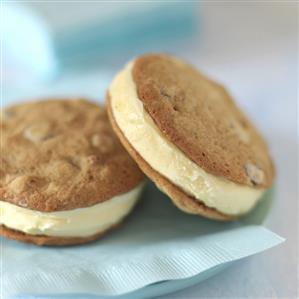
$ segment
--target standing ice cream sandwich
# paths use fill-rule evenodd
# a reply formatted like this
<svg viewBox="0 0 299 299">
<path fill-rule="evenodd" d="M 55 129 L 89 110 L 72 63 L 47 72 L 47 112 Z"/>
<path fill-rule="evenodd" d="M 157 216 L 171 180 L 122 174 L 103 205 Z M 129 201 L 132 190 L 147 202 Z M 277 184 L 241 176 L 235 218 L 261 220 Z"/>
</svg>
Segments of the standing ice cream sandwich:
<svg viewBox="0 0 299 299">
<path fill-rule="evenodd" d="M 175 205 L 187 213 L 198 214 L 209 218 L 221 220 L 232 220 L 250 211 L 256 204 L 267 188 L 271 187 L 274 175 L 274 168 L 265 141 L 254 126 L 237 106 L 224 87 L 206 77 L 191 66 L 174 57 L 165 55 L 146 55 L 137 58 L 126 66 L 114 79 L 108 91 L 107 98 L 109 117 L 115 131 L 123 144 L 144 172 L 148 176 L 171 198 Z"/>
<path fill-rule="evenodd" d="M 95 240 L 111 229 L 115 227 L 130 213 L 136 202 L 141 191 L 143 175 L 136 164 L 122 147 L 112 130 L 104 109 L 84 100 L 47 100 L 13 106 L 3 111 L 1 119 L 1 134 L 0 211 L 0 234 L 9 238 L 41 245 L 67 245 L 83 243 Z"/>
</svg>

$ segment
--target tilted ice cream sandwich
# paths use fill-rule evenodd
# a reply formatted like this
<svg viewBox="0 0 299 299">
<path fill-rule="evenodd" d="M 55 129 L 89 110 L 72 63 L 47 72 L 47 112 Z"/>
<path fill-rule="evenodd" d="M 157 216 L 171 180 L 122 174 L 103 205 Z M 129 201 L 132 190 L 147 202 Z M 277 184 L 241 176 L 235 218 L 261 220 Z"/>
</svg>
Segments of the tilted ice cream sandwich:
<svg viewBox="0 0 299 299">
<path fill-rule="evenodd" d="M 271 186 L 274 175 L 274 168 L 265 142 L 257 130 L 236 105 L 229 94 L 222 86 L 206 77 L 189 65 L 174 57 L 165 55 L 146 55 L 136 59 L 125 67 L 114 79 L 109 89 L 107 96 L 109 118 L 115 131 L 125 147 L 141 168 L 172 200 L 176 206 L 188 213 L 199 214 L 213 219 L 230 220 L 248 212 L 255 206 L 265 190 Z"/>
<path fill-rule="evenodd" d="M 0 207 L 0 234 L 9 238 L 41 245 L 66 245 L 84 243 L 97 239 L 107 231 L 119 224 L 125 216 L 129 214 L 138 199 L 142 186 L 143 175 L 136 164 L 122 147 L 111 128 L 105 110 L 98 106 L 84 100 L 47 100 L 13 106 L 3 111 L 1 119 L 1 134 Z"/>
</svg>

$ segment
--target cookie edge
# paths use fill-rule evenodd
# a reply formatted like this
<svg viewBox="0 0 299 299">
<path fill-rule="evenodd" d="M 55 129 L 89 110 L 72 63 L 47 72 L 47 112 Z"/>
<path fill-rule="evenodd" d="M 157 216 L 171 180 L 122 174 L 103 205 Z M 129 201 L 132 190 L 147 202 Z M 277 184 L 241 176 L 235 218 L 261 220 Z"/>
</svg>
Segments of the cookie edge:
<svg viewBox="0 0 299 299">
<path fill-rule="evenodd" d="M 156 185 L 162 192 L 167 194 L 174 204 L 178 208 L 186 213 L 200 215 L 210 219 L 224 221 L 229 221 L 236 220 L 240 216 L 228 215 L 224 214 L 220 212 L 213 208 L 208 207 L 202 202 L 187 194 L 182 190 L 171 182 L 165 177 L 152 168 L 139 154 L 133 147 L 125 137 L 115 120 L 110 103 L 111 99 L 110 98 L 109 93 L 107 93 L 106 98 L 106 105 L 108 114 L 112 127 L 122 144 L 141 169 Z"/>
<path fill-rule="evenodd" d="M 160 130 L 164 132 L 164 137 L 177 146 L 189 159 L 209 173 L 219 176 L 224 177 L 233 182 L 245 185 L 252 187 L 264 189 L 270 189 L 273 185 L 276 173 L 274 163 L 267 143 L 261 132 L 243 111 L 229 93 L 225 87 L 204 75 L 209 80 L 220 86 L 228 96 L 232 105 L 236 107 L 238 111 L 247 121 L 250 125 L 251 128 L 262 143 L 265 148 L 268 161 L 268 167 L 264 170 L 267 175 L 265 181 L 260 184 L 255 184 L 246 176 L 235 173 L 235 175 L 226 173 L 222 167 L 214 168 L 212 164 L 208 162 L 203 162 L 200 158 L 197 159 L 192 148 L 183 141 L 178 143 L 179 138 L 177 137 L 174 129 L 164 130 L 157 122 L 150 111 L 144 106 L 144 108 L 148 113 L 151 118 L 156 124 Z M 166 58 L 172 60 L 177 58 L 172 55 L 160 53 L 150 53 L 136 57 L 133 61 L 133 65 L 131 70 L 134 83 L 135 83 L 137 92 L 140 99 L 143 103 L 142 97 L 138 91 L 141 83 L 136 81 L 136 73 L 140 72 L 140 65 L 144 59 Z M 179 59 L 182 63 L 198 72 L 199 70 L 183 60 Z"/>
<path fill-rule="evenodd" d="M 80 201 L 73 201 L 73 204 L 69 205 L 50 205 L 54 207 L 49 207 L 45 204 L 41 206 L 35 204 L 31 194 L 11 195 L 13 196 L 7 195 L 9 188 L 6 186 L 0 188 L 0 201 L 8 203 L 22 208 L 26 208 L 29 210 L 45 213 L 48 213 L 64 211 L 70 211 L 81 208 L 87 208 L 110 200 L 117 196 L 125 194 L 129 192 L 135 188 L 145 180 L 143 172 L 139 169 L 138 165 L 134 165 L 135 170 L 133 171 L 136 175 L 138 171 L 138 179 L 134 180 L 131 187 L 127 180 L 125 184 L 120 182 L 118 188 L 119 192 L 111 195 L 111 186 L 109 186 L 109 196 L 100 196 L 94 200 L 92 200 L 89 202 L 82 201 L 82 192 L 80 191 Z M 72 104 L 77 101 L 77 98 L 69 97 L 42 97 L 26 102 L 19 102 L 13 105 L 5 107 L 5 109 L 25 105 L 34 105 L 39 104 L 42 102 L 56 102 L 60 105 L 66 102 L 71 102 Z M 80 97 L 79 100 L 85 104 L 91 105 L 95 108 L 99 108 L 106 113 L 107 124 L 111 126 L 108 115 L 107 108 L 104 103 L 94 101 L 87 97 Z M 39 197 L 39 201 L 47 201 L 47 196 L 42 193 L 38 195 Z M 54 203 L 59 202 L 59 197 L 56 193 Z M 21 202 L 23 201 L 27 202 L 27 206 L 24 206 Z M 114 140 L 118 140 L 117 136 L 113 136 Z M 112 128 L 111 132 L 115 135 L 113 128 Z M 125 149 L 123 149 L 124 153 L 128 154 Z M 129 158 L 136 163 L 129 155 Z M 122 144 L 119 145 L 123 148 Z M 5 174 L 9 174 L 7 171 Z"/>
</svg>

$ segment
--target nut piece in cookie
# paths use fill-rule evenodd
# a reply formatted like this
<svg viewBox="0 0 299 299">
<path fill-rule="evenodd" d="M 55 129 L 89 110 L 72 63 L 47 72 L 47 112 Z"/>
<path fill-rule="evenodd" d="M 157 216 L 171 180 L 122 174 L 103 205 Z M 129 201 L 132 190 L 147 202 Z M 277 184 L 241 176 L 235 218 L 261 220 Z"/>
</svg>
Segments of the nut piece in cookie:
<svg viewBox="0 0 299 299">
<path fill-rule="evenodd" d="M 116 137 L 111 127 L 105 109 L 85 100 L 63 100 L 47 100 L 17 105 L 5 110 L 1 119 L 2 140 L 1 147 L 0 206 L 0 234 L 9 238 L 41 245 L 66 245 L 86 243 L 97 239 L 107 231 L 117 226 L 132 210 L 140 194 L 142 187 L 143 175 L 134 161 L 127 153 Z"/>
<path fill-rule="evenodd" d="M 248 212 L 253 208 L 267 188 L 271 187 L 274 175 L 274 169 L 265 141 L 254 126 L 237 106 L 224 87 L 208 78 L 188 64 L 174 57 L 165 55 L 147 55 L 136 58 L 117 74 L 109 88 L 107 99 L 108 112 L 113 128 L 125 147 L 141 168 L 156 184 L 159 188 L 167 194 L 179 208 L 189 213 L 202 215 L 213 219 L 230 220 Z"/>
</svg>

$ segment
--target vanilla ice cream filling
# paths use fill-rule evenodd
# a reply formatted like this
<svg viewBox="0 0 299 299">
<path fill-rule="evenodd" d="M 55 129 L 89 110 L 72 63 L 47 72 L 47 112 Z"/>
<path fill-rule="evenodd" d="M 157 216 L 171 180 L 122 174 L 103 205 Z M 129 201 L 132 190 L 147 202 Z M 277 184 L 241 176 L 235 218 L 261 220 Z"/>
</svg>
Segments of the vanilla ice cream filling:
<svg viewBox="0 0 299 299">
<path fill-rule="evenodd" d="M 9 228 L 26 233 L 26 234 L 68 237 L 87 237 L 102 232 L 121 221 L 132 209 L 137 201 L 142 189 L 142 184 L 129 192 L 119 195 L 98 204 L 88 207 L 71 210 L 54 212 L 40 212 L 17 206 L 8 202 L 0 201 L 0 224 L 4 225 Z"/>
<path fill-rule="evenodd" d="M 150 116 L 145 110 L 142 103 L 137 94 L 137 89 L 132 76 L 132 71 L 133 63 L 129 63 L 124 70 L 119 73 L 111 84 L 109 91 L 111 107 L 114 118 L 118 126 L 128 141 L 145 161 L 155 170 L 164 176 L 177 186 L 196 199 L 202 202 L 207 206 L 213 208 L 222 213 L 230 215 L 239 215 L 247 212 L 253 207 L 264 192 L 263 190 L 235 183 L 223 178 L 209 174 L 192 161 L 179 149 L 165 138 Z"/>
</svg>

